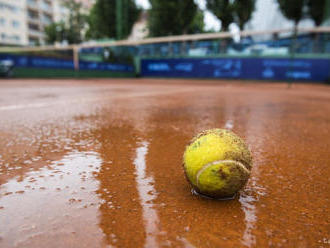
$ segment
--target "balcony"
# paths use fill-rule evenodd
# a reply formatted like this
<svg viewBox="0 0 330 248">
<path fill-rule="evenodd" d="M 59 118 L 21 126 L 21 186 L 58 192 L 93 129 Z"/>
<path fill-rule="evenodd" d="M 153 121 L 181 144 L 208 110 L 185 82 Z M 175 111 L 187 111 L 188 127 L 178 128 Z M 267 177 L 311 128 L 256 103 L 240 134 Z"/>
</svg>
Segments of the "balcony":
<svg viewBox="0 0 330 248">
<path fill-rule="evenodd" d="M 28 18 L 28 24 L 39 25 L 39 19 L 32 18 Z"/>
<path fill-rule="evenodd" d="M 29 44 L 30 46 L 34 46 L 40 43 L 39 37 L 29 36 Z"/>
<path fill-rule="evenodd" d="M 27 18 L 29 23 L 39 24 L 39 15 L 37 14 L 31 13 L 31 11 L 28 11 Z"/>
<path fill-rule="evenodd" d="M 41 29 L 40 28 L 39 24 L 37 24 L 29 23 L 28 26 L 28 31 L 29 35 L 38 36 L 39 38 L 42 34 L 43 36 L 43 33 Z"/>
<path fill-rule="evenodd" d="M 29 36 L 38 37 L 44 37 L 45 35 L 42 31 L 38 30 L 29 29 L 28 32 Z"/>
<path fill-rule="evenodd" d="M 27 5 L 28 9 L 30 9 L 38 11 L 39 7 L 38 2 L 34 0 L 29 0 L 27 1 Z"/>
</svg>

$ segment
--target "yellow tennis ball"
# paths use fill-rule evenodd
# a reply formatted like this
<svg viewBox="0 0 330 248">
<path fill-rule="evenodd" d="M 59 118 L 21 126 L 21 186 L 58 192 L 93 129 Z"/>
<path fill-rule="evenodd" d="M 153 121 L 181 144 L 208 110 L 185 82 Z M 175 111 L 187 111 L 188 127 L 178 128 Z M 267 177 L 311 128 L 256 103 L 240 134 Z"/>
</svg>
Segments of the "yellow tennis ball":
<svg viewBox="0 0 330 248">
<path fill-rule="evenodd" d="M 215 198 L 222 198 L 233 197 L 246 183 L 249 177 L 252 164 L 252 156 L 247 146 L 244 141 L 231 131 L 220 129 L 210 129 L 212 130 L 207 130 L 197 135 L 186 148 L 183 159 L 184 170 L 187 178 L 195 191 L 203 195 Z"/>
</svg>

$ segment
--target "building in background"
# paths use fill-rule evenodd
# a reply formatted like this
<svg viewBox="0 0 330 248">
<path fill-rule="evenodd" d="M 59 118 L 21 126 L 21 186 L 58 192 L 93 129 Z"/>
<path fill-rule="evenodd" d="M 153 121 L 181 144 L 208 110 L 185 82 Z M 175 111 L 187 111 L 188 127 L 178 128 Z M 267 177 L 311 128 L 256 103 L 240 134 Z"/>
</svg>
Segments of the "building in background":
<svg viewBox="0 0 330 248">
<path fill-rule="evenodd" d="M 69 9 L 67 9 L 64 5 L 64 1 L 60 0 L 55 0 L 53 3 L 54 23 L 55 22 L 59 22 L 67 19 L 69 15 Z"/>
<path fill-rule="evenodd" d="M 29 43 L 28 38 L 27 11 L 26 8 L 26 0 L 0 0 L 0 44 L 13 45 L 26 45 Z"/>
<path fill-rule="evenodd" d="M 64 3 L 65 3 L 66 0 L 53 0 L 53 5 L 54 21 L 57 22 L 61 21 L 66 20 L 68 19 L 70 10 L 66 8 Z M 88 14 L 89 10 L 91 9 L 95 2 L 95 0 L 74 0 L 77 2 L 81 3 L 83 7 L 84 13 L 84 14 Z"/>
<path fill-rule="evenodd" d="M 54 14 L 53 1 L 49 0 L 27 0 L 26 3 L 27 21 L 27 25 L 28 41 L 29 45 L 44 44 L 46 37 L 44 31 L 45 27 L 53 22 L 54 18 Z"/>
<path fill-rule="evenodd" d="M 95 1 L 96 0 L 76 0 L 76 2 L 78 2 L 82 3 L 83 7 L 87 10 L 88 10 L 94 5 Z"/>
<path fill-rule="evenodd" d="M 46 38 L 44 31 L 46 26 L 53 22 L 64 21 L 69 17 L 69 10 L 64 5 L 65 0 L 0 0 L 0 45 L 8 45 L 25 46 L 30 45 L 45 44 Z M 86 12 L 91 8 L 94 1 L 88 0 L 75 0 L 82 3 Z"/>
</svg>

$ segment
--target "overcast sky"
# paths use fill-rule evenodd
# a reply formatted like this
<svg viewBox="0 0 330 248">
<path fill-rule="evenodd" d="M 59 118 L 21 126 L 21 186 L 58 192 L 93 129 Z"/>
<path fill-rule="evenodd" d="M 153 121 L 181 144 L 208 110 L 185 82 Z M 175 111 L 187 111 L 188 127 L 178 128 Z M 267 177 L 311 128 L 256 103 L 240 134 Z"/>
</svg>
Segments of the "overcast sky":
<svg viewBox="0 0 330 248">
<path fill-rule="evenodd" d="M 252 15 L 251 21 L 247 24 L 246 28 L 250 30 L 266 30 L 270 29 L 293 28 L 293 22 L 288 20 L 280 13 L 277 2 L 276 0 L 257 0 L 254 13 Z M 208 11 L 205 11 L 206 7 L 205 8 L 206 3 L 205 0 L 194 0 L 199 5 L 200 9 L 204 10 L 204 19 L 206 30 L 214 29 L 215 31 L 219 31 L 221 25 L 215 16 Z M 150 8 L 149 0 L 136 0 L 137 4 L 146 9 Z M 310 20 L 302 20 L 299 25 L 301 27 L 313 27 L 313 22 Z M 234 25 L 229 28 L 238 29 L 237 25 Z"/>
<path fill-rule="evenodd" d="M 219 31 L 220 27 L 220 22 L 215 18 L 213 14 L 212 14 L 208 11 L 207 10 L 204 14 L 204 19 L 205 25 L 207 30 L 212 29 L 216 29 L 214 30 Z M 142 7 L 146 9 L 150 8 L 150 5 L 149 0 L 136 0 L 137 4 Z M 205 10 L 205 0 L 195 0 L 195 1 L 199 6 L 202 10 Z"/>
</svg>

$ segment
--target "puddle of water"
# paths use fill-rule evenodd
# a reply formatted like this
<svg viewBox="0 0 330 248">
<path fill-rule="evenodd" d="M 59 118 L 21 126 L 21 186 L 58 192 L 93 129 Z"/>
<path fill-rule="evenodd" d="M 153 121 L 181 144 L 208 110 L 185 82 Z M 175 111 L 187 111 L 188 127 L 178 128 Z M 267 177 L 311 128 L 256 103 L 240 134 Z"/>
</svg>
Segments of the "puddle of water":
<svg viewBox="0 0 330 248">
<path fill-rule="evenodd" d="M 70 243 L 82 247 L 95 246 L 101 246 L 94 241 L 102 241 L 103 237 L 103 233 L 98 227 L 98 204 L 100 200 L 95 192 L 99 188 L 99 183 L 94 177 L 94 173 L 98 172 L 101 165 L 102 161 L 98 154 L 94 152 L 71 152 L 60 160 L 38 170 L 27 173 L 23 179 L 15 178 L 0 186 L 0 204 L 3 208 L 0 211 L 0 233 L 4 247 L 42 246 L 63 247 Z"/>
<path fill-rule="evenodd" d="M 141 204 L 143 211 L 143 216 L 146 234 L 146 238 L 145 242 L 144 247 L 158 247 L 157 236 L 160 232 L 158 226 L 159 220 L 157 212 L 154 208 L 153 202 L 156 198 L 157 194 L 155 189 L 153 185 L 154 183 L 154 178 L 151 176 L 146 176 L 146 156 L 148 152 L 148 147 L 149 143 L 145 141 L 140 143 L 140 146 L 136 150 L 136 157 L 134 161 L 136 172 L 136 179 L 137 187 Z"/>
</svg>

